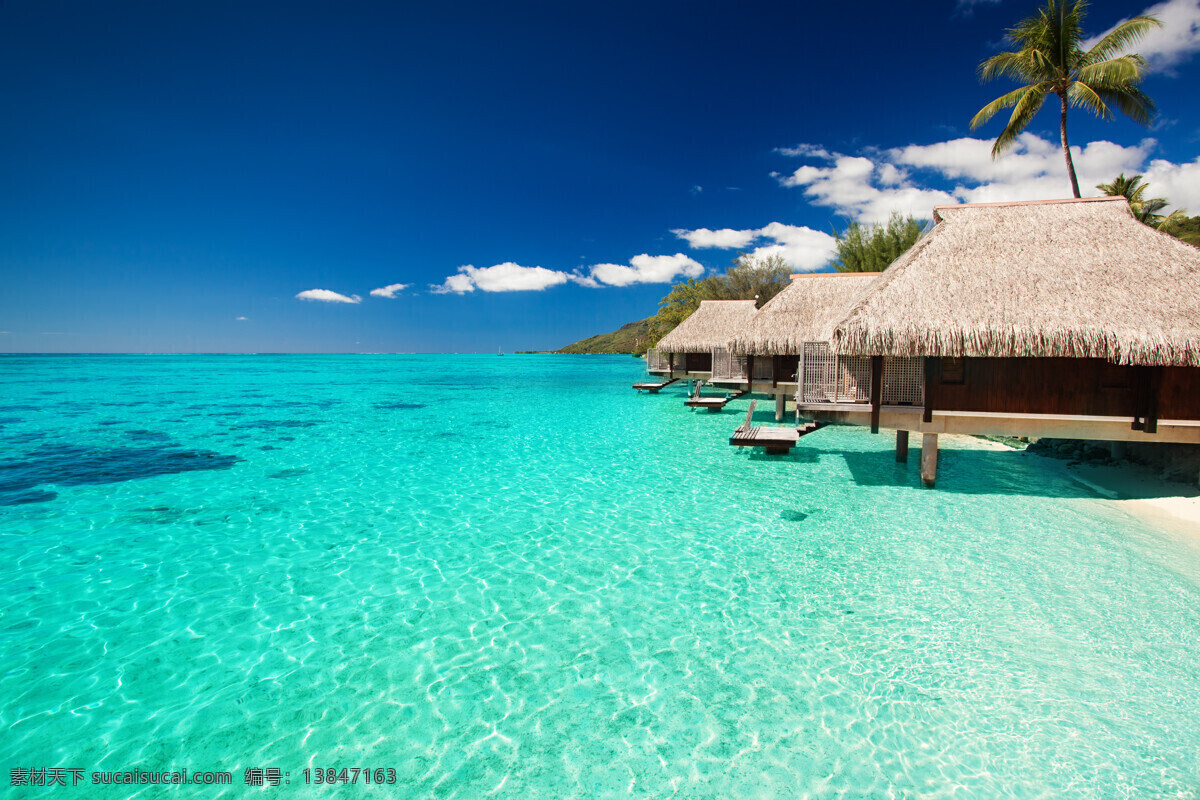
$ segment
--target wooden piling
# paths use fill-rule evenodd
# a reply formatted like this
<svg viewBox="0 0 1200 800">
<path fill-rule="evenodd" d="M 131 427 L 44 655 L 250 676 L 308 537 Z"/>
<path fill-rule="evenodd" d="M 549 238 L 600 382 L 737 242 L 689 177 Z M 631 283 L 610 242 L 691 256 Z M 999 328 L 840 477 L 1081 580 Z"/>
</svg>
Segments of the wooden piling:
<svg viewBox="0 0 1200 800">
<path fill-rule="evenodd" d="M 907 463 L 908 459 L 909 441 L 909 431 L 905 430 L 896 430 L 896 461 L 900 463 Z"/>
<path fill-rule="evenodd" d="M 778 421 L 783 421 L 785 414 L 786 395 L 782 394 L 776 395 L 775 420 Z"/>
<path fill-rule="evenodd" d="M 938 433 L 925 433 L 922 440 L 921 463 L 921 477 L 924 485 L 931 488 L 935 485 L 938 455 Z"/>
</svg>

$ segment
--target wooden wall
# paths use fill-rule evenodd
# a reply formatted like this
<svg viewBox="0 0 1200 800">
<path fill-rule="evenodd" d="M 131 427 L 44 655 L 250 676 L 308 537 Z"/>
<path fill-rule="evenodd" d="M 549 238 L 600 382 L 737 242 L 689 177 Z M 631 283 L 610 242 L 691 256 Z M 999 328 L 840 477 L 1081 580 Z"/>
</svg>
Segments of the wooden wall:
<svg viewBox="0 0 1200 800">
<path fill-rule="evenodd" d="M 1161 382 L 1159 396 L 1159 417 L 1163 419 L 1200 419 L 1200 367 L 1162 367 L 1161 372 Z"/>
<path fill-rule="evenodd" d="M 1135 417 L 1142 412 L 1147 392 L 1153 392 L 1157 383 L 1158 419 L 1200 419 L 1200 368 L 1177 367 L 1159 368 L 1120 366 L 1098 359 L 1048 358 L 1020 358 L 1002 359 L 962 358 L 961 384 L 943 380 L 955 372 L 939 359 L 935 367 L 933 407 L 938 410 Z"/>
<path fill-rule="evenodd" d="M 712 353 L 711 352 L 681 354 L 676 356 L 676 361 L 677 369 L 682 359 L 686 365 L 685 370 L 691 372 L 710 372 L 712 369 Z"/>
</svg>

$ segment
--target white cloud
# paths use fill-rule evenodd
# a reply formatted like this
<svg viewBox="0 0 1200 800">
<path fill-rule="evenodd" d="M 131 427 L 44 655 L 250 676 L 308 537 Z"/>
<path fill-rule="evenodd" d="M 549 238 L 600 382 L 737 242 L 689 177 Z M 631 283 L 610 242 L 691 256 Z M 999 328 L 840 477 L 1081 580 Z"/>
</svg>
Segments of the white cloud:
<svg viewBox="0 0 1200 800">
<path fill-rule="evenodd" d="M 371 296 L 381 297 L 391 299 L 395 298 L 397 294 L 410 286 L 409 284 L 398 283 L 374 289 L 369 292 Z"/>
<path fill-rule="evenodd" d="M 238 316 L 235 321 L 247 321 L 248 319 L 247 317 L 243 316 Z"/>
<path fill-rule="evenodd" d="M 807 157 L 824 159 L 829 160 L 833 158 L 830 152 L 821 146 L 805 143 L 800 143 L 793 147 L 780 147 L 775 149 L 776 152 L 789 157 Z"/>
<path fill-rule="evenodd" d="M 310 289 L 298 293 L 295 297 L 300 300 L 357 304 L 361 302 L 361 297 L 357 295 L 347 296 L 330 290 L 322 289 Z"/>
<path fill-rule="evenodd" d="M 826 265 L 833 253 L 835 240 L 830 234 L 804 227 L 773 222 L 762 228 L 742 230 L 726 229 L 714 231 L 704 228 L 692 230 L 678 229 L 672 231 L 678 237 L 685 240 L 694 248 L 743 249 L 752 243 L 767 239 L 774 241 L 770 244 L 762 244 L 749 253 L 754 257 L 780 255 L 789 266 L 799 271 L 811 271 Z"/>
<path fill-rule="evenodd" d="M 1167 210 L 1187 209 L 1191 215 L 1200 214 L 1200 157 L 1190 163 L 1176 164 L 1160 159 L 1151 161 L 1144 173 L 1148 188 L 1148 194 L 1153 197 L 1164 197 L 1172 203 Z"/>
<path fill-rule="evenodd" d="M 588 277 L 595 282 L 615 286 L 625 286 L 641 283 L 669 283 L 679 276 L 690 278 L 698 277 L 704 273 L 704 266 L 682 253 L 671 255 L 651 256 L 647 254 L 641 254 L 633 257 L 628 265 L 605 263 L 592 266 Z"/>
<path fill-rule="evenodd" d="M 801 187 L 813 203 L 834 208 L 847 217 L 864 222 L 883 222 L 894 212 L 927 216 L 931 207 L 936 204 L 953 202 L 953 196 L 944 191 L 898 185 L 903 179 L 902 172 L 893 165 L 882 164 L 886 169 L 877 170 L 877 165 L 871 158 L 836 154 L 831 167 L 801 166 L 790 175 L 778 177 L 782 186 Z M 884 183 L 889 188 L 881 189 L 876 183 Z"/>
<path fill-rule="evenodd" d="M 463 274 L 455 274 L 447 277 L 442 285 L 430 284 L 431 293 L 437 294 L 454 293 L 461 294 L 475 291 L 475 286 L 469 275 Z"/>
<path fill-rule="evenodd" d="M 432 285 L 431 289 L 433 293 L 464 293 L 478 290 L 486 292 L 537 291 L 562 284 L 572 279 L 569 274 L 540 267 L 525 267 L 512 262 L 507 262 L 484 268 L 477 268 L 472 265 L 459 266 L 458 274 L 448 276 L 442 285 Z"/>
<path fill-rule="evenodd" d="M 1142 14 L 1155 17 L 1162 23 L 1161 27 L 1151 29 L 1146 36 L 1131 47 L 1129 51 L 1139 53 L 1146 58 L 1152 69 L 1167 70 L 1189 58 L 1200 50 L 1200 0 L 1167 0 L 1144 9 Z M 1103 33 L 1084 42 L 1083 47 L 1088 50 L 1120 24 L 1129 18 L 1125 18 Z"/>
<path fill-rule="evenodd" d="M 957 199 L 966 202 L 996 202 L 1070 197 L 1070 187 L 1061 146 L 1056 142 L 1026 132 L 1020 135 L 1012 150 L 994 161 L 990 156 L 991 140 L 965 138 L 927 145 L 914 145 L 887 151 L 887 157 L 899 164 L 931 171 L 944 178 L 960 181 L 953 192 Z M 1097 184 L 1107 182 L 1120 173 L 1138 173 L 1157 143 L 1152 139 L 1145 139 L 1140 144 L 1128 147 L 1105 141 L 1095 141 L 1081 147 L 1072 146 L 1072 157 L 1082 193 L 1088 196 L 1100 194 L 1094 188 Z"/>
<path fill-rule="evenodd" d="M 886 151 L 886 157 L 895 164 L 935 170 L 946 177 L 981 183 L 1019 184 L 1049 176 L 1066 178 L 1064 159 L 1060 143 L 1027 132 L 1020 134 L 1013 148 L 997 159 L 991 157 L 992 139 L 963 138 L 926 145 L 913 145 Z M 1105 180 L 1142 163 L 1156 145 L 1155 139 L 1145 139 L 1138 146 L 1126 147 L 1105 141 L 1096 141 L 1081 147 L 1072 147 L 1072 156 L 1082 186 L 1093 175 Z"/>
<path fill-rule="evenodd" d="M 758 230 L 736 230 L 728 228 L 713 230 L 706 228 L 693 229 L 675 229 L 671 231 L 678 237 L 687 241 L 690 247 L 694 249 L 701 249 L 714 248 L 719 249 L 744 248 L 760 235 Z"/>
</svg>

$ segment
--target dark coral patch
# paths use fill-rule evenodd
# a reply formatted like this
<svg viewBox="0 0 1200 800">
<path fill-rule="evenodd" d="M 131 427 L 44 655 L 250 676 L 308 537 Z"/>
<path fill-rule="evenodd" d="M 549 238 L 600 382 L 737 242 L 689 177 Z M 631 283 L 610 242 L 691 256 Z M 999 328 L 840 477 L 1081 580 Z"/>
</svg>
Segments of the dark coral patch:
<svg viewBox="0 0 1200 800">
<path fill-rule="evenodd" d="M 0 505 L 14 505 L 31 502 L 44 502 L 53 498 L 49 492 L 29 492 L 45 484 L 60 486 L 101 485 L 185 472 L 230 469 L 242 459 L 206 450 L 185 450 L 167 446 L 98 448 L 69 445 L 47 445 L 36 449 L 21 459 L 0 462 Z"/>
</svg>

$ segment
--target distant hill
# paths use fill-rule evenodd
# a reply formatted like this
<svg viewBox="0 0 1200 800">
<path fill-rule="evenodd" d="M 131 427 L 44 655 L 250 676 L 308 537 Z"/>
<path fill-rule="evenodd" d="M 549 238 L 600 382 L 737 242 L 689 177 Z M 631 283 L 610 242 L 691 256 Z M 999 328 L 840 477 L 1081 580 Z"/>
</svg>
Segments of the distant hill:
<svg viewBox="0 0 1200 800">
<path fill-rule="evenodd" d="M 629 323 L 613 332 L 589 337 L 553 352 L 572 354 L 590 354 L 609 353 L 622 354 L 643 352 L 649 333 L 652 317 L 640 321 Z"/>
</svg>

